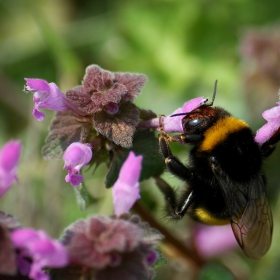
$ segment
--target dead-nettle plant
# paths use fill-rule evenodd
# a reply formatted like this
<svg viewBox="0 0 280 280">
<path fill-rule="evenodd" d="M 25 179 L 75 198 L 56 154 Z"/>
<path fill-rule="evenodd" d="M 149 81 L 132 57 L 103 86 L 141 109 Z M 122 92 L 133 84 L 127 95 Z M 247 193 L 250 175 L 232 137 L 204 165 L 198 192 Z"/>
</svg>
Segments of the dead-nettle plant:
<svg viewBox="0 0 280 280">
<path fill-rule="evenodd" d="M 25 91 L 33 93 L 34 108 L 33 115 L 39 121 L 43 121 L 45 116 L 41 109 L 54 110 L 56 114 L 49 129 L 49 133 L 42 151 L 44 158 L 49 159 L 64 158 L 64 168 L 68 173 L 65 178 L 75 189 L 80 201 L 80 207 L 84 208 L 94 201 L 87 191 L 81 169 L 86 165 L 92 166 L 93 171 L 101 162 L 109 166 L 105 182 L 107 188 L 112 187 L 114 213 L 110 216 L 94 215 L 85 220 L 79 220 L 70 225 L 59 240 L 51 239 L 44 230 L 25 228 L 13 217 L 0 211 L 0 277 L 11 277 L 8 279 L 34 279 L 38 280 L 59 279 L 152 279 L 154 275 L 154 268 L 162 258 L 157 246 L 163 236 L 155 229 L 135 215 L 129 213 L 131 208 L 140 197 L 140 181 L 162 173 L 164 166 L 158 153 L 158 141 L 154 133 L 147 128 L 138 128 L 139 122 L 156 116 L 152 112 L 139 109 L 133 102 L 147 80 L 146 75 L 127 73 L 113 73 L 102 69 L 96 65 L 92 65 L 87 68 L 82 84 L 62 94 L 56 84 L 39 79 L 26 79 Z M 0 155 L 0 196 L 3 196 L 17 178 L 17 174 L 22 146 L 21 141 L 11 141 L 2 147 Z"/>
<path fill-rule="evenodd" d="M 0 278 L 7 279 L 33 279 L 38 280 L 61 279 L 91 279 L 95 280 L 110 279 L 152 279 L 155 273 L 153 268 L 162 258 L 157 248 L 158 242 L 162 239 L 162 235 L 156 230 L 150 227 L 148 223 L 141 221 L 140 217 L 129 213 L 132 206 L 140 197 L 140 187 L 139 180 L 142 167 L 143 156 L 137 156 L 131 151 L 121 167 L 117 180 L 112 188 L 114 208 L 114 214 L 108 217 L 100 215 L 94 215 L 85 220 L 79 220 L 75 222 L 66 229 L 60 240 L 51 239 L 44 230 L 38 230 L 22 227 L 18 221 L 10 215 L 0 211 Z M 2 197 L 17 177 L 17 170 L 22 144 L 18 141 L 10 141 L 2 149 L 0 156 L 0 194 Z M 91 157 L 92 152 L 88 149 L 88 145 L 77 143 L 71 146 L 64 157 L 75 163 L 75 168 L 80 165 L 86 164 Z M 78 181 L 81 177 L 77 177 L 74 181 Z"/>
<path fill-rule="evenodd" d="M 110 217 L 94 215 L 85 220 L 78 220 L 66 229 L 60 240 L 51 239 L 45 231 L 25 228 L 13 217 L 0 211 L 0 277 L 7 276 L 11 279 L 34 279 L 38 280 L 59 279 L 90 279 L 94 280 L 117 279 L 137 279 L 141 280 L 152 279 L 154 275 L 154 267 L 165 262 L 157 248 L 158 242 L 163 238 L 162 234 L 138 217 L 129 213 L 131 208 L 140 197 L 140 182 L 151 177 L 158 178 L 163 173 L 165 166 L 164 161 L 159 151 L 158 140 L 155 131 L 159 129 L 159 120 L 152 111 L 138 108 L 133 102 L 147 81 L 147 77 L 141 74 L 113 72 L 104 70 L 96 65 L 88 66 L 82 84 L 64 93 L 60 91 L 56 84 L 39 79 L 26 78 L 25 92 L 32 93 L 34 102 L 33 115 L 39 121 L 43 121 L 45 116 L 41 109 L 48 109 L 56 112 L 43 148 L 42 153 L 45 159 L 64 159 L 64 168 L 68 173 L 65 178 L 75 189 L 79 199 L 81 208 L 86 207 L 95 200 L 90 197 L 81 172 L 83 166 L 88 165 L 94 170 L 103 162 L 109 167 L 105 181 L 105 187 L 112 188 L 114 212 Z M 22 146 L 21 141 L 10 141 L 1 148 L 0 155 L 0 198 L 9 189 L 13 182 L 18 180 L 17 174 Z M 185 113 L 190 112 L 203 103 L 203 98 L 199 97 L 188 102 L 172 114 L 181 114 L 178 118 L 163 117 L 162 122 L 166 132 L 183 132 L 181 121 Z M 258 132 L 254 140 L 262 145 L 279 128 L 280 116 L 280 109 L 278 105 L 262 114 L 268 122 Z M 193 258 L 199 263 L 198 257 L 193 254 Z"/>
<path fill-rule="evenodd" d="M 63 157 L 65 161 L 65 168 L 69 173 L 66 178 L 73 186 L 77 186 L 84 180 L 79 171 L 83 165 L 88 164 L 96 168 L 100 163 L 106 163 L 109 169 L 106 178 L 105 184 L 107 188 L 111 187 L 117 179 L 120 168 L 130 151 L 143 155 L 143 165 L 140 180 L 146 179 L 152 176 L 156 176 L 162 173 L 164 166 L 158 151 L 158 144 L 157 137 L 149 129 L 138 126 L 141 121 L 157 117 L 152 111 L 139 109 L 133 102 L 147 81 L 147 77 L 143 74 L 123 73 L 119 72 L 115 73 L 104 70 L 95 64 L 86 68 L 86 73 L 81 84 L 63 94 L 56 85 L 40 79 L 26 79 L 25 91 L 33 93 L 34 106 L 33 115 L 39 121 L 43 121 L 45 114 L 39 110 L 45 108 L 57 112 L 49 129 L 49 134 L 46 139 L 46 143 L 41 152 L 45 159 L 55 159 Z"/>
</svg>

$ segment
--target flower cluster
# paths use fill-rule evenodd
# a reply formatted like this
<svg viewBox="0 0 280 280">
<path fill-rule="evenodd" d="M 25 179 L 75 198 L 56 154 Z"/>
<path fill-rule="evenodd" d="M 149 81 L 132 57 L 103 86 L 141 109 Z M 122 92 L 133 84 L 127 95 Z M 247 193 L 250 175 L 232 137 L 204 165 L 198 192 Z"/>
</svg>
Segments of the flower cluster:
<svg viewBox="0 0 280 280">
<path fill-rule="evenodd" d="M 85 76 L 81 85 L 69 90 L 64 95 L 54 83 L 47 83 L 46 81 L 38 79 L 26 79 L 26 84 L 25 91 L 34 93 L 33 98 L 35 103 L 33 111 L 34 117 L 40 121 L 44 119 L 45 115 L 38 108 L 44 108 L 60 112 L 69 110 L 76 116 L 89 118 L 93 124 L 93 128 L 109 140 L 118 145 L 128 148 L 132 146 L 132 138 L 139 120 L 139 110 L 132 102 L 140 92 L 140 90 L 144 85 L 147 80 L 146 76 L 141 74 L 121 73 L 113 73 L 102 69 L 96 65 L 92 65 L 87 67 Z"/>
<path fill-rule="evenodd" d="M 72 224 L 66 231 L 62 239 L 63 244 L 67 250 L 70 260 L 70 267 L 85 267 L 82 271 L 86 271 L 96 279 L 100 280 L 105 279 L 142 279 L 152 279 L 153 271 L 150 267 L 156 259 L 155 251 L 155 245 L 162 237 L 159 233 L 152 229 L 145 223 L 141 222 L 137 216 L 131 216 L 127 213 L 131 208 L 135 201 L 140 198 L 139 180 L 141 169 L 142 156 L 137 156 L 131 151 L 120 171 L 118 180 L 113 187 L 113 195 L 115 215 L 111 217 L 99 216 L 93 216 L 85 220 L 80 220 Z M 67 269 L 57 272 L 65 275 L 62 279 L 67 279 Z"/>
<path fill-rule="evenodd" d="M 134 134 L 139 121 L 140 111 L 132 102 L 140 93 L 140 89 L 144 86 L 147 79 L 145 75 L 128 73 L 112 72 L 104 70 L 96 65 L 92 65 L 87 68 L 82 84 L 64 93 L 60 91 L 56 84 L 37 79 L 25 78 L 26 82 L 25 91 L 33 93 L 33 99 L 35 104 L 33 110 L 33 114 L 36 119 L 40 121 L 44 120 L 45 114 L 40 109 L 49 109 L 57 112 L 54 120 L 50 128 L 50 132 L 43 150 L 44 155 L 47 159 L 60 157 L 64 153 L 63 158 L 65 161 L 64 169 L 68 170 L 68 175 L 64 178 L 74 186 L 78 186 L 83 181 L 83 177 L 80 173 L 82 167 L 90 162 L 98 165 L 101 160 L 106 161 L 106 157 L 100 156 L 106 153 L 115 145 L 125 148 L 131 148 Z M 95 156 L 92 157 L 93 152 Z"/>
<path fill-rule="evenodd" d="M 84 267 L 90 270 L 90 274 L 96 276 L 93 279 L 103 280 L 108 279 L 137 279 L 141 280 L 148 279 L 152 279 L 154 273 L 150 266 L 155 262 L 155 245 L 162 237 L 158 232 L 158 234 L 151 230 L 146 224 L 141 222 L 137 216 L 133 216 L 127 215 L 109 217 L 99 216 L 90 217 L 88 220 L 81 220 L 76 222 L 67 229 L 62 241 L 64 245 L 67 249 L 69 254 L 72 266 L 76 265 Z"/>
<path fill-rule="evenodd" d="M 68 227 L 61 241 L 53 240 L 42 230 L 36 230 L 29 228 L 21 228 L 18 222 L 11 216 L 0 211 L 0 231 L 1 235 L 0 248 L 0 278 L 4 275 L 9 275 L 13 277 L 21 277 L 25 276 L 29 279 L 42 280 L 57 279 L 80 279 L 89 275 L 93 279 L 99 280 L 106 279 L 131 279 L 148 280 L 153 278 L 154 272 L 150 266 L 156 261 L 157 255 L 155 251 L 158 242 L 163 236 L 146 223 L 142 222 L 138 216 L 132 216 L 128 213 L 136 200 L 140 198 L 139 180 L 142 167 L 142 156 L 137 156 L 131 151 L 120 171 L 118 180 L 113 187 L 113 194 L 115 215 L 110 217 L 100 216 L 93 216 L 85 220 L 79 220 Z M 75 143 L 69 146 L 68 151 L 64 156 L 65 168 L 69 171 L 68 180 L 74 185 L 81 180 L 79 173 L 81 167 L 91 159 L 91 149 L 85 144 Z M 4 146 L 0 155 L 0 168 L 5 171 L 1 173 L 1 180 L 8 183 L 5 187 L 5 192 L 12 181 L 17 175 L 16 169 L 20 153 L 21 144 L 16 141 L 11 141 Z M 78 271 L 74 277 L 73 269 Z M 11 179 L 5 181 L 6 177 Z"/>
<path fill-rule="evenodd" d="M 142 88 L 147 80 L 146 76 L 140 74 L 120 73 L 113 73 L 102 69 L 96 65 L 87 66 L 86 73 L 82 85 L 70 90 L 66 92 L 66 97 L 74 103 L 84 114 L 93 116 L 92 117 L 94 128 L 108 139 L 113 142 L 124 147 L 130 147 L 132 144 L 132 137 L 138 123 L 139 115 L 139 111 L 135 105 L 132 102 L 140 92 L 140 88 Z"/>
</svg>

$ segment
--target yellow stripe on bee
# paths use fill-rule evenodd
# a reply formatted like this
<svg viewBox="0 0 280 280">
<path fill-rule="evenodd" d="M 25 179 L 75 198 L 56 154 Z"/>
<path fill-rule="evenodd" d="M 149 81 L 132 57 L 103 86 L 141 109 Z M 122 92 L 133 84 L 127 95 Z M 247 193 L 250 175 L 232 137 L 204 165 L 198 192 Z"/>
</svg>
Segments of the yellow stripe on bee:
<svg viewBox="0 0 280 280">
<path fill-rule="evenodd" d="M 198 219 L 200 221 L 206 224 L 211 225 L 225 225 L 230 223 L 230 220 L 228 219 L 219 219 L 214 217 L 206 210 L 202 208 L 197 208 L 195 211 L 195 215 Z"/>
<path fill-rule="evenodd" d="M 230 134 L 238 131 L 244 128 L 249 128 L 248 124 L 241 120 L 233 117 L 232 116 L 228 116 L 218 120 L 217 122 L 206 131 L 204 135 L 204 139 L 201 144 L 200 149 L 202 151 L 211 151 L 217 145 L 225 140 Z"/>
</svg>

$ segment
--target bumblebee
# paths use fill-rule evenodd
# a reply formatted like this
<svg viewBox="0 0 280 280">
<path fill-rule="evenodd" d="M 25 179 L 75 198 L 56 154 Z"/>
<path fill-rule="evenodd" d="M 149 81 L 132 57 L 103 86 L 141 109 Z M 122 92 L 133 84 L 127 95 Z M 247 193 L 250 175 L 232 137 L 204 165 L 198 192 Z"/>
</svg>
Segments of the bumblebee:
<svg viewBox="0 0 280 280">
<path fill-rule="evenodd" d="M 248 124 L 241 120 L 232 116 L 228 111 L 218 107 L 212 107 L 215 98 L 217 81 L 216 82 L 212 102 L 203 101 L 199 107 L 188 113 L 184 113 L 182 121 L 183 131 L 181 135 L 170 136 L 165 133 L 161 117 L 160 118 L 160 130 L 159 145 L 169 171 L 180 179 L 187 183 L 183 193 L 177 198 L 173 189 L 167 184 L 157 184 L 165 197 L 168 215 L 175 219 L 180 219 L 187 213 L 195 220 L 210 225 L 222 225 L 230 223 L 234 234 L 238 243 L 246 255 L 252 259 L 260 259 L 268 250 L 271 244 L 273 227 L 272 215 L 266 195 L 266 181 L 262 170 L 263 160 L 271 154 L 274 149 L 279 137 L 274 136 L 261 146 L 254 141 L 254 135 Z M 188 167 L 184 164 L 172 154 L 169 142 L 179 142 L 191 145 Z M 172 117 L 175 117 L 183 114 L 177 114 Z"/>
</svg>

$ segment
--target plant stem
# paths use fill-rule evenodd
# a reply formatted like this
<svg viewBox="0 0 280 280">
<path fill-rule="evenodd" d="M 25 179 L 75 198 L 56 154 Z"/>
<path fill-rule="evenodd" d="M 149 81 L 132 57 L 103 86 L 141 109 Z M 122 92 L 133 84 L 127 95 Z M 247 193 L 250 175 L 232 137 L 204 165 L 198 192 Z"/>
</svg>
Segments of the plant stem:
<svg viewBox="0 0 280 280">
<path fill-rule="evenodd" d="M 142 205 L 138 202 L 136 202 L 133 208 L 141 217 L 144 221 L 148 222 L 150 226 L 156 229 L 165 236 L 164 241 L 164 242 L 167 246 L 171 246 L 177 251 L 178 255 L 183 258 L 192 263 L 198 269 L 204 266 L 205 262 L 198 254 L 196 251 L 190 248 L 182 241 L 178 239 L 174 236 L 164 227 L 158 223 Z"/>
</svg>

